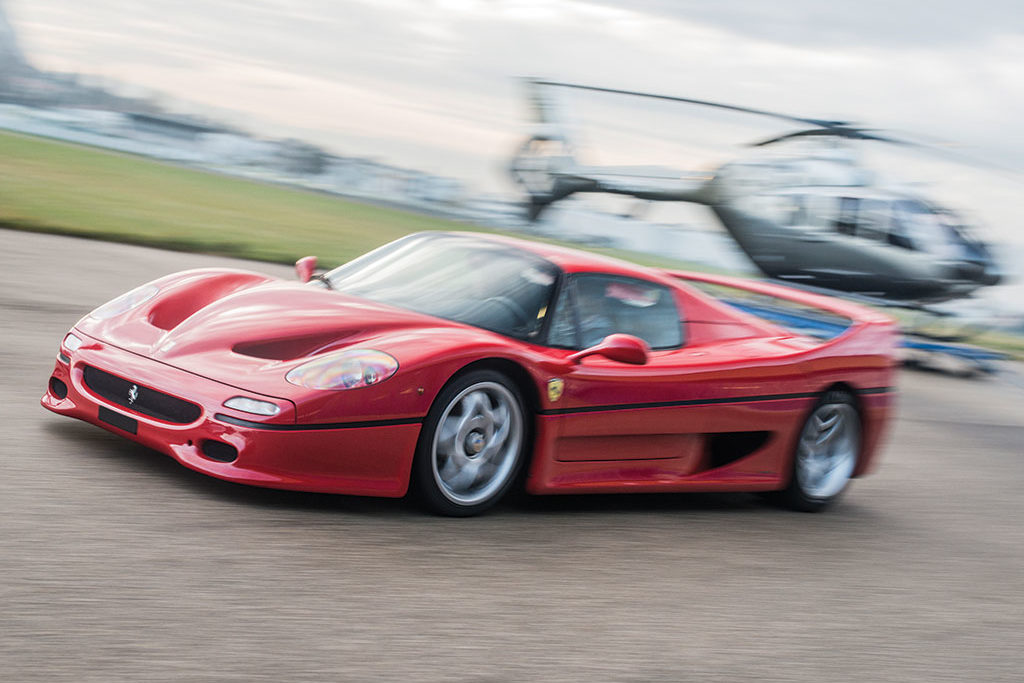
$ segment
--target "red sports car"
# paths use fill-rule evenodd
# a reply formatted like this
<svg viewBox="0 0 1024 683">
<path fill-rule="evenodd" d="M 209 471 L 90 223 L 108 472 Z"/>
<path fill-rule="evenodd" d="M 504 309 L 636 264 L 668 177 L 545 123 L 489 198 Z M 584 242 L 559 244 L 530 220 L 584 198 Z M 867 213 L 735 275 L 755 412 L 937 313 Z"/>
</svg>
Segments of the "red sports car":
<svg viewBox="0 0 1024 683">
<path fill-rule="evenodd" d="M 797 509 L 818 510 L 836 499 L 851 478 L 871 471 L 892 404 L 896 330 L 890 318 L 861 306 L 770 284 L 646 268 L 575 250 L 500 237 L 460 233 L 425 233 L 407 236 L 322 275 L 313 275 L 314 258 L 299 260 L 300 282 L 281 281 L 258 273 L 223 269 L 194 270 L 163 277 L 108 302 L 80 320 L 64 339 L 42 405 L 52 411 L 87 421 L 168 454 L 189 468 L 223 479 L 266 487 L 400 498 L 411 490 L 436 513 L 467 516 L 488 509 L 519 480 L 533 494 L 604 492 L 771 491 Z M 834 331 L 814 336 L 750 313 L 777 310 L 762 303 L 731 305 L 696 286 L 721 285 L 819 312 Z M 780 320 L 808 320 L 807 316 L 783 314 Z"/>
</svg>

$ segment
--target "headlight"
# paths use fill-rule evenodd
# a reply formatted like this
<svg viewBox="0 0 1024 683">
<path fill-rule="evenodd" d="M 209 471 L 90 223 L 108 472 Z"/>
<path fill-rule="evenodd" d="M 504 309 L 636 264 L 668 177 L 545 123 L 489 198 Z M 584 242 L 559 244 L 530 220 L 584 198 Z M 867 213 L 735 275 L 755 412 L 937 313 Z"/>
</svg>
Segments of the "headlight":
<svg viewBox="0 0 1024 683">
<path fill-rule="evenodd" d="M 224 402 L 224 406 L 256 415 L 273 416 L 280 412 L 280 407 L 271 402 L 240 396 L 236 396 L 231 398 Z"/>
<path fill-rule="evenodd" d="M 330 354 L 297 367 L 287 373 L 286 380 L 293 384 L 313 389 L 332 390 L 343 390 L 375 385 L 392 376 L 398 370 L 398 363 L 396 359 L 384 352 L 368 349 L 352 349 L 341 352 Z"/>
<path fill-rule="evenodd" d="M 90 313 L 89 317 L 99 320 L 104 320 L 114 317 L 134 308 L 155 296 L 160 289 L 155 285 L 147 284 L 130 291 L 104 304 Z"/>
<path fill-rule="evenodd" d="M 66 349 L 71 352 L 77 351 L 83 345 L 83 340 L 72 333 L 68 333 L 62 342 L 62 346 Z"/>
</svg>

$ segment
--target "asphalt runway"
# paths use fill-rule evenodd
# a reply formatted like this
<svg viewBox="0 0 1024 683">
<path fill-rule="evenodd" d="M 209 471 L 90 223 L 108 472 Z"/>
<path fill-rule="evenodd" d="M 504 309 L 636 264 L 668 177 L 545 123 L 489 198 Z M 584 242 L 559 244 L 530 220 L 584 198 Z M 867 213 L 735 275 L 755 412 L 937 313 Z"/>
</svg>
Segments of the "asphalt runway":
<svg viewBox="0 0 1024 683">
<path fill-rule="evenodd" d="M 1024 677 L 1024 389 L 1020 376 L 967 380 L 917 372 L 900 375 L 901 407 L 878 473 L 855 483 L 837 507 L 818 515 L 780 511 L 747 494 L 523 498 L 478 519 L 456 520 L 426 516 L 405 502 L 282 492 L 233 485 L 193 473 L 170 459 L 92 426 L 52 414 L 38 406 L 63 333 L 92 307 L 146 280 L 184 268 L 239 263 L 226 259 L 59 237 L 0 231 L 0 404 L 5 432 L 0 449 L 0 680 L 7 681 L 686 681 L 1021 681 Z M 289 267 L 244 263 L 244 267 L 289 276 Z"/>
</svg>

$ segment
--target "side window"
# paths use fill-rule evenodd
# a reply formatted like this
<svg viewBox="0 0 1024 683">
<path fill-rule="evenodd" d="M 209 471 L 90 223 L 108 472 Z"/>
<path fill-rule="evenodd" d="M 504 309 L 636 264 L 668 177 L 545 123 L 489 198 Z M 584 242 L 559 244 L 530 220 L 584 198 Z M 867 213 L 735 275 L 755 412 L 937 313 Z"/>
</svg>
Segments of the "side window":
<svg viewBox="0 0 1024 683">
<path fill-rule="evenodd" d="M 576 330 L 575 316 L 571 299 L 572 281 L 567 278 L 561 287 L 550 319 L 548 337 L 548 345 L 553 347 L 574 349 L 579 348 Z"/>
<path fill-rule="evenodd" d="M 626 333 L 642 338 L 653 349 L 675 348 L 682 344 L 682 326 L 679 313 L 670 289 L 660 285 L 630 278 L 598 274 L 577 274 L 570 279 L 570 287 L 563 288 L 552 322 L 549 339 L 550 345 L 574 348 L 587 348 L 598 343 L 611 333 Z"/>
</svg>

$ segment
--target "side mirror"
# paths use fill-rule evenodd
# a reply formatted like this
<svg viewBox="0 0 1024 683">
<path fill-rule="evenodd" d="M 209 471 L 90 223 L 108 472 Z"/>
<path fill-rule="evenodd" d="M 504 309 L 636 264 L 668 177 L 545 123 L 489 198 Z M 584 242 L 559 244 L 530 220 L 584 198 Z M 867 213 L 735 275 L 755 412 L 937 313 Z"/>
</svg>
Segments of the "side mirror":
<svg viewBox="0 0 1024 683">
<path fill-rule="evenodd" d="M 307 256 L 297 260 L 295 263 L 296 274 L 301 282 L 309 282 L 312 278 L 315 269 L 317 265 L 317 256 Z"/>
<path fill-rule="evenodd" d="M 645 365 L 648 358 L 649 348 L 646 342 L 639 338 L 631 335 L 618 333 L 609 335 L 596 345 L 578 352 L 568 357 L 577 364 L 585 357 L 593 355 L 600 355 L 617 362 L 638 365 Z"/>
</svg>

